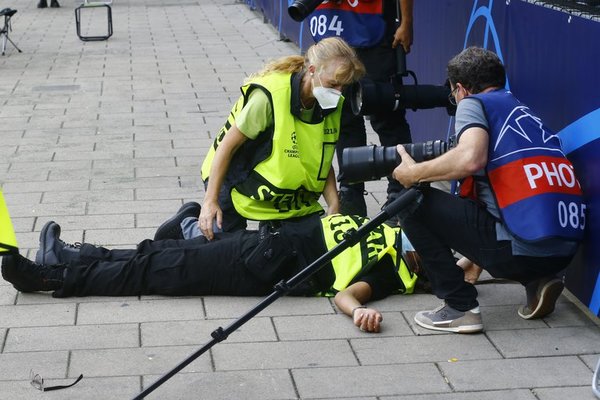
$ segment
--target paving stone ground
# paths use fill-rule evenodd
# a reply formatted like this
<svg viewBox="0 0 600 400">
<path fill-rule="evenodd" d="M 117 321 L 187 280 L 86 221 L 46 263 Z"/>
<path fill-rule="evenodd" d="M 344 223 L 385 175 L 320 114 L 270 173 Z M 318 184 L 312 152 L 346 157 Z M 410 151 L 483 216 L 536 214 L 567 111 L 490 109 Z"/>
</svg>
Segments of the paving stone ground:
<svg viewBox="0 0 600 400">
<path fill-rule="evenodd" d="M 275 29 L 242 3 L 231 0 L 117 0 L 113 6 L 114 36 L 105 42 L 81 42 L 75 34 L 74 2 L 63 1 L 61 9 L 37 9 L 35 0 L 13 0 L 0 6 L 16 8 L 11 37 L 24 52 L 18 53 L 9 43 L 0 63 L 0 177 L 23 254 L 33 258 L 40 229 L 48 219 L 60 222 L 66 241 L 86 241 L 116 248 L 129 247 L 154 234 L 156 227 L 186 201 L 203 199 L 199 170 L 201 160 L 237 96 L 240 82 L 269 59 L 300 52 L 295 44 L 281 41 Z M 478 286 L 486 330 L 483 334 L 466 336 L 425 332 L 411 321 L 416 311 L 439 304 L 432 295 L 394 296 L 373 304 L 384 312 L 384 330 L 378 335 L 362 333 L 325 298 L 282 298 L 149 396 L 154 399 L 337 399 L 518 400 L 592 399 L 591 374 L 600 354 L 598 322 L 563 295 L 554 314 L 542 320 L 524 321 L 516 315 L 517 306 L 525 300 L 522 288 L 513 284 L 490 284 Z M 257 304 L 258 298 L 213 297 L 169 298 L 158 296 L 54 299 L 48 294 L 22 294 L 0 280 L 0 399 L 129 399 L 211 339 L 209 332 L 234 320 Z M 28 384 L 30 369 L 42 375 L 48 384 L 62 384 L 84 373 L 84 380 L 71 389 L 41 394 Z M 82 29 L 87 34 L 100 34 L 106 27 L 102 8 L 83 12 Z M 369 215 L 375 215 L 385 200 L 385 182 L 367 183 Z"/>
</svg>

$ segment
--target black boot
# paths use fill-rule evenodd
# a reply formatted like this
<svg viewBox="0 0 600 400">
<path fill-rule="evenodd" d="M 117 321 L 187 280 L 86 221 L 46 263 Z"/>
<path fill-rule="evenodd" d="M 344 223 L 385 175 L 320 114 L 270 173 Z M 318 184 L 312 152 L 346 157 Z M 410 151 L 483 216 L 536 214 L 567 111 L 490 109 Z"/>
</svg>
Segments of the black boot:
<svg viewBox="0 0 600 400">
<path fill-rule="evenodd" d="M 339 214 L 346 215 L 357 215 L 363 217 L 367 217 L 367 208 L 364 196 L 365 194 L 363 185 L 349 185 L 347 186 L 340 186 L 339 196 L 340 206 Z"/>
<path fill-rule="evenodd" d="M 57 0 L 51 0 L 51 2 L 50 7 L 53 8 L 59 8 L 60 6 L 60 5 Z"/>
<path fill-rule="evenodd" d="M 52 266 L 47 266 L 36 264 L 18 254 L 3 256 L 1 269 L 3 279 L 13 284 L 14 288 L 22 292 L 47 291 L 59 290 L 63 285 L 66 266 L 62 265 Z"/>
<path fill-rule="evenodd" d="M 158 240 L 175 239 L 179 240 L 184 238 L 181 228 L 181 223 L 185 218 L 192 217 L 198 218 L 200 214 L 201 208 L 200 204 L 193 202 L 189 202 L 182 205 L 175 215 L 160 225 L 155 234 L 154 239 L 156 241 Z"/>
<path fill-rule="evenodd" d="M 80 257 L 80 243 L 70 244 L 66 243 L 60 239 L 61 229 L 59 225 L 53 221 L 50 221 L 45 224 L 40 233 L 39 249 L 36 255 L 35 263 L 43 265 L 47 265 L 68 264 L 73 261 L 78 261 Z"/>
<path fill-rule="evenodd" d="M 47 0 L 40 0 L 38 4 L 37 3 L 37 8 L 45 8 L 49 5 L 47 5 Z"/>
</svg>

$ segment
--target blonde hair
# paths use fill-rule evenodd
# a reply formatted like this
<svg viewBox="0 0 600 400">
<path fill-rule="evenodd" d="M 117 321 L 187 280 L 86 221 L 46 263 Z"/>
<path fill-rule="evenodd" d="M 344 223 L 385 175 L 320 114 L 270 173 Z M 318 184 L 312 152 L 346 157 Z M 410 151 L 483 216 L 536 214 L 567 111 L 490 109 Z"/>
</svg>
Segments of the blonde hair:
<svg viewBox="0 0 600 400">
<path fill-rule="evenodd" d="M 283 57 L 279 59 L 271 61 L 264 66 L 262 70 L 250 76 L 248 80 L 253 78 L 267 75 L 271 73 L 297 73 L 305 69 L 310 65 L 314 65 L 318 71 L 325 67 L 332 62 L 337 62 L 338 64 L 333 78 L 342 85 L 347 85 L 357 81 L 365 74 L 365 67 L 358 58 L 356 53 L 344 40 L 334 37 L 324 39 L 310 47 L 304 56 L 295 55 Z"/>
</svg>

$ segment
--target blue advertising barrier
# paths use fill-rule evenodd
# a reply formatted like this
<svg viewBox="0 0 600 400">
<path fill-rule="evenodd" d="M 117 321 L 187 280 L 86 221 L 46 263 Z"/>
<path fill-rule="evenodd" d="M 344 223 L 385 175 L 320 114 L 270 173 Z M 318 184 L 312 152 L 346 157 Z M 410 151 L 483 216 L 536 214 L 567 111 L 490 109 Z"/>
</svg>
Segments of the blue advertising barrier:
<svg viewBox="0 0 600 400">
<path fill-rule="evenodd" d="M 600 48 L 596 39 L 600 37 L 600 22 L 562 10 L 547 7 L 541 2 L 530 2 L 523 0 L 462 0 L 418 0 L 414 7 L 414 43 L 411 53 L 407 57 L 407 66 L 419 76 L 419 83 L 442 84 L 446 77 L 445 65 L 449 59 L 466 47 L 473 45 L 481 46 L 497 52 L 507 69 L 508 88 L 542 118 L 548 127 L 559 133 L 565 152 L 574 165 L 584 192 L 587 207 L 585 239 L 581 250 L 566 274 L 566 285 L 595 315 L 600 315 L 600 164 L 596 155 L 600 153 L 600 97 L 597 92 L 600 87 Z M 303 51 L 313 43 L 310 33 L 310 17 L 301 23 L 292 20 L 286 12 L 291 0 L 254 0 L 249 3 L 280 31 L 282 36 L 296 42 Z M 406 115 L 415 141 L 445 138 L 452 133 L 453 122 L 443 109 L 410 111 Z"/>
</svg>

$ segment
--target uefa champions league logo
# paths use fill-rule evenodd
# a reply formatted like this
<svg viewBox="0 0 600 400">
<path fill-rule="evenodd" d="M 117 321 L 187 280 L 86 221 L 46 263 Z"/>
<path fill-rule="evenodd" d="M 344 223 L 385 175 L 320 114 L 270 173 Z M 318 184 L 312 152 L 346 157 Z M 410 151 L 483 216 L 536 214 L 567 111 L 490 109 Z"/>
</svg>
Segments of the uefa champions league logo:
<svg viewBox="0 0 600 400">
<path fill-rule="evenodd" d="M 494 0 L 474 0 L 470 18 L 466 30 L 463 48 L 466 48 L 468 43 L 471 38 L 471 33 L 475 24 L 482 20 L 485 24 L 484 35 L 479 45 L 484 48 L 494 51 L 498 56 L 504 65 L 505 63 L 498 34 L 492 16 L 492 9 Z M 510 90 L 509 81 L 507 76 L 506 83 L 506 89 Z M 480 42 L 479 40 L 471 40 L 471 43 L 476 42 Z"/>
</svg>

